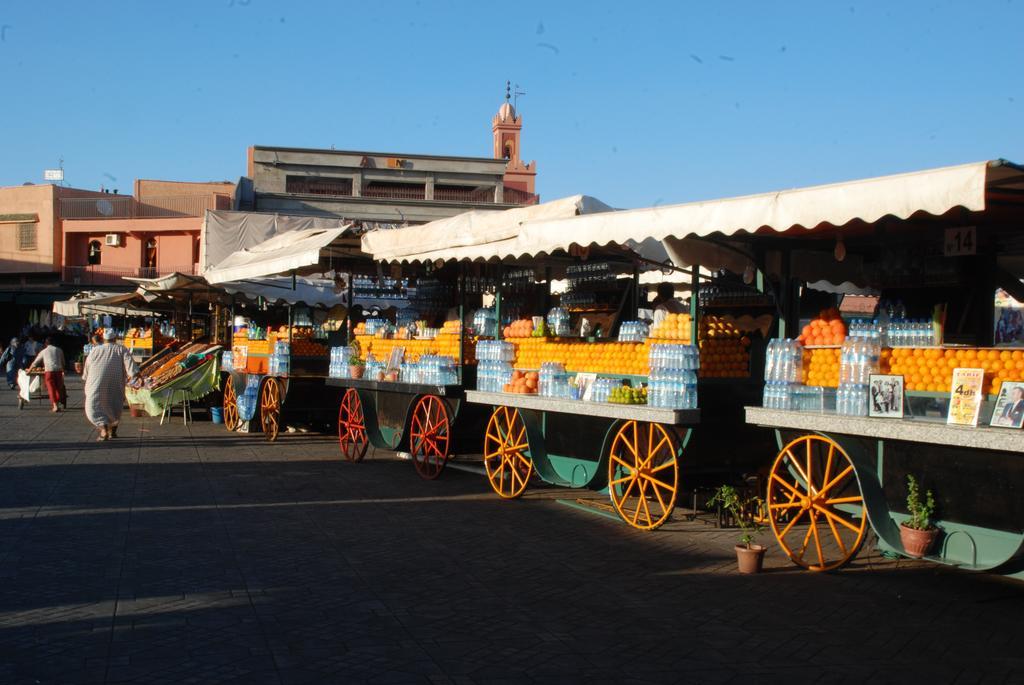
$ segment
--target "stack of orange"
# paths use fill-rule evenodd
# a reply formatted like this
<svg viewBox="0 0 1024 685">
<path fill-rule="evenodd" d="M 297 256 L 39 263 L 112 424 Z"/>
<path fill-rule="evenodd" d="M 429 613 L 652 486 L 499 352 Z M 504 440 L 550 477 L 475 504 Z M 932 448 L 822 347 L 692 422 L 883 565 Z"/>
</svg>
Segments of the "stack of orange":
<svg viewBox="0 0 1024 685">
<path fill-rule="evenodd" d="M 651 328 L 649 335 L 651 339 L 676 341 L 689 343 L 691 336 L 691 318 L 689 313 L 668 313 L 662 320 Z"/>
<path fill-rule="evenodd" d="M 700 369 L 699 376 L 704 377 L 746 377 L 749 373 L 749 353 L 750 339 L 731 321 L 725 318 L 710 315 L 700 320 Z"/>
<path fill-rule="evenodd" d="M 905 387 L 909 391 L 950 392 L 954 368 L 982 368 L 985 372 L 983 392 L 987 394 L 997 394 L 1003 382 L 1014 381 L 1024 381 L 1024 350 L 979 349 L 971 348 L 943 349 L 933 348 L 896 348 L 891 351 L 887 372 L 904 376 Z"/>
<path fill-rule="evenodd" d="M 803 358 L 804 381 L 807 386 L 839 387 L 841 348 L 824 348 L 817 349 L 805 350 Z"/>
<path fill-rule="evenodd" d="M 530 371 L 524 372 L 519 370 L 515 370 L 512 375 L 511 382 L 504 385 L 503 391 L 507 393 L 534 394 L 538 392 L 538 384 L 539 374 L 535 371 Z"/>
<path fill-rule="evenodd" d="M 629 375 L 646 375 L 648 371 L 648 346 L 642 343 L 608 342 L 597 343 L 552 341 L 547 338 L 530 338 L 514 339 L 516 354 L 513 367 L 525 369 L 539 369 L 543 362 L 556 362 L 564 364 L 567 370 L 573 372 L 613 373 Z"/>
<path fill-rule="evenodd" d="M 364 335 L 357 335 L 356 340 L 358 344 L 361 358 L 365 361 L 370 353 L 377 359 L 386 361 L 390 356 L 392 350 L 397 347 L 404 348 L 404 357 L 406 361 L 417 361 L 422 354 L 438 354 L 438 343 L 433 340 L 411 340 L 389 339 Z"/>
<path fill-rule="evenodd" d="M 532 336 L 534 328 L 532 319 L 521 319 L 514 321 L 503 329 L 503 334 L 505 338 L 527 338 Z"/>
<path fill-rule="evenodd" d="M 739 338 L 715 339 L 701 340 L 700 345 L 700 366 L 699 377 L 746 377 L 749 373 L 749 338 L 745 336 Z"/>
<path fill-rule="evenodd" d="M 809 346 L 836 345 L 841 345 L 847 334 L 847 328 L 841 317 L 838 309 L 831 308 L 819 311 L 819 316 L 802 329 L 801 334 L 797 339 L 801 344 Z"/>
</svg>

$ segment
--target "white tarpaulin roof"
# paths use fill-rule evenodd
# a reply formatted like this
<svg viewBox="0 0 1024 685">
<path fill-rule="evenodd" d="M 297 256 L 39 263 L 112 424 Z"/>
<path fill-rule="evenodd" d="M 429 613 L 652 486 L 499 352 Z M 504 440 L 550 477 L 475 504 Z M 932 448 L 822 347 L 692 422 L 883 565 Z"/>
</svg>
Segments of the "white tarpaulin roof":
<svg viewBox="0 0 1024 685">
<path fill-rule="evenodd" d="M 137 293 L 126 293 L 83 292 L 66 301 L 55 301 L 53 305 L 53 312 L 67 317 L 87 316 L 93 314 L 108 314 L 122 316 L 155 316 L 155 312 L 137 308 Z"/>
<path fill-rule="evenodd" d="M 201 263 L 203 271 L 220 265 L 222 261 L 238 251 L 253 247 L 279 234 L 302 230 L 346 227 L 350 222 L 341 218 L 223 210 L 208 210 L 204 219 L 201 244 Z"/>
<path fill-rule="evenodd" d="M 305 304 L 311 306 L 321 306 L 327 308 L 340 304 L 345 305 L 347 301 L 347 287 L 339 289 L 334 281 L 326 279 L 315 279 L 297 276 L 293 285 L 292 277 L 276 277 L 272 278 L 262 278 L 259 283 L 247 282 L 229 282 L 221 285 L 229 294 L 240 294 L 250 299 L 261 297 L 272 303 Z"/>
<path fill-rule="evenodd" d="M 254 246 L 234 253 L 204 273 L 206 280 L 212 284 L 258 278 L 279 274 L 284 274 L 319 264 L 322 250 L 349 230 L 347 225 L 335 228 L 318 228 L 299 230 L 282 233 Z"/>
<path fill-rule="evenodd" d="M 528 221 L 521 225 L 516 237 L 467 247 L 437 250 L 430 254 L 432 258 L 467 260 L 511 259 L 541 255 L 577 246 L 641 243 L 648 240 L 661 240 L 679 265 L 690 263 L 681 240 L 717 235 L 726 236 L 768 230 L 780 232 L 797 228 L 812 229 L 823 224 L 842 226 L 857 219 L 870 223 L 889 215 L 904 219 L 920 212 L 939 216 L 956 207 L 978 212 L 986 208 L 986 189 L 996 186 L 1024 190 L 1024 173 L 1020 167 L 998 160 L 828 185 L 710 201 L 601 213 L 561 219 Z"/>
<path fill-rule="evenodd" d="M 475 259 L 478 251 L 487 250 L 490 245 L 503 244 L 518 237 L 522 226 L 528 222 L 537 222 L 614 211 L 612 207 L 590 196 L 576 195 L 540 204 L 498 211 L 471 211 L 422 225 L 390 230 L 372 231 L 362 237 L 362 249 L 380 261 L 431 261 L 435 259 Z"/>
</svg>

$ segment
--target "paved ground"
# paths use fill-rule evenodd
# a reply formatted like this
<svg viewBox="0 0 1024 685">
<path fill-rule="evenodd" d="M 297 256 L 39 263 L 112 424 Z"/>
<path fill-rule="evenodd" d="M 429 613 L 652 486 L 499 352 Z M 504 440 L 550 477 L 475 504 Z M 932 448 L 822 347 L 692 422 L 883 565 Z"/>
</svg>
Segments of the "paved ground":
<svg viewBox="0 0 1024 685">
<path fill-rule="evenodd" d="M 1024 584 L 864 555 L 865 561 L 840 574 L 811 576 L 770 555 L 764 575 L 744 578 L 733 573 L 732 535 L 695 522 L 674 524 L 664 531 L 646 535 L 554 501 L 567 492 L 536 489 L 520 502 L 499 502 L 479 476 L 449 471 L 434 483 L 419 481 L 410 464 L 379 454 L 359 466 L 339 462 L 333 442 L 323 436 L 289 435 L 273 446 L 252 435 L 231 435 L 208 423 L 159 427 L 155 419 L 127 420 L 117 441 L 98 444 L 79 410 L 53 416 L 40 404 L 19 412 L 5 390 L 0 401 L 0 683 L 267 683 L 368 682 L 483 683 L 726 682 L 742 677 L 757 682 L 1021 682 L 1024 674 L 1020 645 Z M 73 409 L 81 406 L 80 389 L 72 387 Z"/>
</svg>

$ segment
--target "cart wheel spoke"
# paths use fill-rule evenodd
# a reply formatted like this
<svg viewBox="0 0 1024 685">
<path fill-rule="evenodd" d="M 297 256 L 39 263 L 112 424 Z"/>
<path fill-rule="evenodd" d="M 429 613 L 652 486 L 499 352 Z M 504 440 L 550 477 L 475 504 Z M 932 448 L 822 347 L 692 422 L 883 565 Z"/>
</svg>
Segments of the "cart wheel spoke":
<svg viewBox="0 0 1024 685">
<path fill-rule="evenodd" d="M 229 431 L 234 431 L 238 429 L 240 422 L 237 400 L 237 395 L 234 389 L 233 377 L 229 374 L 224 385 L 222 406 L 225 426 Z"/>
<path fill-rule="evenodd" d="M 357 391 L 353 388 L 348 388 L 343 396 L 339 408 L 338 422 L 339 444 L 340 449 L 346 460 L 356 462 L 360 461 L 364 458 L 369 445 L 361 399 Z"/>
<path fill-rule="evenodd" d="M 491 415 L 485 432 L 484 463 L 489 483 L 494 491 L 503 499 L 511 499 L 519 497 L 526 489 L 532 470 L 532 461 L 528 454 L 529 450 L 525 422 L 516 409 L 511 411 L 506 407 L 498 407 Z"/>
<path fill-rule="evenodd" d="M 280 399 L 280 389 L 276 378 L 266 378 L 260 394 L 260 419 L 265 439 L 269 441 L 275 441 L 279 434 L 279 421 L 281 404 Z"/>
<path fill-rule="evenodd" d="M 611 501 L 621 518 L 633 527 L 645 530 L 651 530 L 664 524 L 671 516 L 677 494 L 678 474 L 677 450 L 674 436 L 661 425 L 630 421 L 621 425 L 613 438 L 608 459 L 608 488 Z M 661 511 L 652 511 L 652 504 L 656 499 Z M 654 477 L 655 473 L 664 473 L 659 477 Z"/>
<path fill-rule="evenodd" d="M 427 395 L 419 399 L 414 407 L 410 424 L 410 449 L 414 466 L 421 477 L 427 480 L 433 480 L 440 476 L 450 456 L 449 445 L 451 418 L 447 406 L 441 398 L 433 395 Z"/>
<path fill-rule="evenodd" d="M 795 564 L 814 571 L 827 571 L 839 568 L 847 563 L 857 554 L 865 536 L 867 520 L 859 487 L 852 462 L 841 446 L 829 438 L 818 435 L 804 435 L 795 439 L 781 449 L 771 469 L 766 496 L 768 519 L 779 545 Z M 789 539 L 791 532 L 803 538 L 797 545 L 791 547 Z M 823 534 L 826 525 L 831 535 Z M 814 552 L 807 554 L 813 542 Z M 859 509 L 852 514 L 849 509 Z"/>
</svg>

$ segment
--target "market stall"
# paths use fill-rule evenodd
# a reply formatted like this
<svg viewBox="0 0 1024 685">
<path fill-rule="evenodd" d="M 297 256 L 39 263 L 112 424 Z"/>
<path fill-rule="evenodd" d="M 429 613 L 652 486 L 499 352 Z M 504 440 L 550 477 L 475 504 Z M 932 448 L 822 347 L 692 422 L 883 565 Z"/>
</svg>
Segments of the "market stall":
<svg viewBox="0 0 1024 685">
<path fill-rule="evenodd" d="M 474 245 L 515 235 L 522 222 L 608 211 L 612 208 L 588 196 L 575 196 L 543 204 L 496 212 L 473 211 L 420 226 L 364 234 L 362 250 L 382 262 L 407 262 L 394 269 L 405 278 L 406 287 L 393 318 L 374 318 L 354 326 L 351 345 L 340 350 L 338 373 L 327 383 L 344 389 L 338 413 L 339 446 L 348 460 L 361 461 L 369 446 L 408 452 L 419 475 L 426 480 L 436 479 L 455 455 L 475 452 L 489 416 L 479 403 L 466 402 L 467 390 L 478 382 L 477 360 L 474 355 L 474 340 L 479 336 L 493 336 L 494 320 L 480 307 L 484 298 L 493 296 L 507 279 L 506 287 L 525 297 L 531 291 L 525 274 L 515 275 L 451 265 L 439 267 L 433 259 L 404 260 L 406 254 L 439 245 L 472 249 Z M 371 297 L 390 290 L 388 277 L 370 278 L 355 276 L 356 284 L 363 283 Z M 364 377 L 354 379 L 344 363 L 350 355 L 358 362 L 354 370 Z"/>
<path fill-rule="evenodd" d="M 234 296 L 231 349 L 222 356 L 223 385 L 222 398 L 225 426 L 230 430 L 259 428 L 267 441 L 275 441 L 284 427 L 290 424 L 330 424 L 333 418 L 331 393 L 325 392 L 323 382 L 328 373 L 330 337 L 340 321 L 331 318 L 332 310 L 347 301 L 345 291 L 338 292 L 332 281 L 298 277 L 294 279 L 267 279 L 262 284 L 233 282 L 223 284 L 226 290 Z"/>
<path fill-rule="evenodd" d="M 364 250 L 400 263 L 457 262 L 480 283 L 493 282 L 494 307 L 476 312 L 476 389 L 465 391 L 466 403 L 487 408 L 488 420 L 476 439 L 483 442 L 483 466 L 493 490 L 504 499 L 521 496 L 534 472 L 544 481 L 556 485 L 607 491 L 615 513 L 630 525 L 642 529 L 655 529 L 669 519 L 679 497 L 680 459 L 702 414 L 697 408 L 697 385 L 701 360 L 693 341 L 700 327 L 689 315 L 660 318 L 653 339 L 649 324 L 637 317 L 641 308 L 638 274 L 652 264 L 629 240 L 579 251 L 568 245 L 547 250 L 515 249 L 513 254 L 507 251 L 529 229 L 561 220 L 550 216 L 519 222 L 502 234 L 466 238 L 457 246 L 444 250 L 406 237 L 406 229 L 369 235 L 364 240 Z M 565 224 L 615 217 L 601 213 L 564 219 Z M 551 285 L 558 280 L 566 286 L 561 294 L 553 294 Z M 712 327 L 711 337 L 725 339 L 725 330 Z M 421 243 L 429 249 L 414 252 Z"/>
<path fill-rule="evenodd" d="M 765 475 L 765 514 L 783 551 L 798 565 L 819 572 L 838 568 L 852 560 L 872 530 L 883 552 L 920 557 L 969 569 L 1021 575 L 1024 525 L 1019 503 L 1024 484 L 1019 427 L 1024 415 L 1024 351 L 1018 348 L 1024 316 L 1006 301 L 1022 301 L 1023 253 L 1016 236 L 1023 211 L 1024 168 L 1001 160 L 770 194 L 625 213 L 626 222 L 591 226 L 595 245 L 628 234 L 625 224 L 643 221 L 646 236 L 662 240 L 676 264 L 718 263 L 764 281 L 779 305 L 778 337 L 765 350 L 763 398 L 745 408 L 748 423 L 772 429 L 775 456 Z M 525 231 L 519 238 L 541 250 L 559 246 L 593 219 L 543 229 L 543 233 Z M 913 530 L 928 529 L 938 538 L 918 546 Z"/>
<path fill-rule="evenodd" d="M 138 375 L 131 381 L 126 389 L 126 396 L 129 406 L 140 408 L 151 416 L 160 416 L 175 404 L 198 400 L 217 390 L 219 386 L 219 375 L 218 358 L 221 346 L 203 343 L 168 345 L 140 366 Z"/>
</svg>

